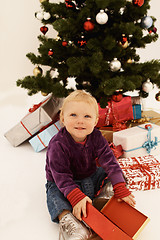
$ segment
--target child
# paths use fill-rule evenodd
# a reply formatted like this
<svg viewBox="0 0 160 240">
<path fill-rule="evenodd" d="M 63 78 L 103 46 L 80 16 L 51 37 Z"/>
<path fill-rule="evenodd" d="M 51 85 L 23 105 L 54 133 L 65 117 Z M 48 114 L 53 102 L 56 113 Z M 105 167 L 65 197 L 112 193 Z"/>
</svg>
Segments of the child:
<svg viewBox="0 0 160 240">
<path fill-rule="evenodd" d="M 107 176 L 113 187 L 115 197 L 119 200 L 123 200 L 134 207 L 135 203 L 134 197 L 126 187 L 122 172 L 107 142 L 98 129 L 94 128 L 96 126 L 98 119 L 98 106 L 96 100 L 88 93 L 82 90 L 76 90 L 69 95 L 64 101 L 60 113 L 60 119 L 64 126 L 50 141 L 47 152 L 46 167 L 46 174 L 47 182 L 46 186 L 47 192 L 47 202 L 49 211 L 53 222 L 59 222 L 60 226 L 60 235 L 59 239 L 68 240 L 83 240 L 88 239 L 91 235 L 91 233 L 87 227 L 81 222 L 82 216 L 86 217 L 86 202 L 92 203 L 95 195 L 99 190 L 103 181 Z M 98 158 L 98 162 L 101 167 L 97 167 L 95 159 Z"/>
</svg>

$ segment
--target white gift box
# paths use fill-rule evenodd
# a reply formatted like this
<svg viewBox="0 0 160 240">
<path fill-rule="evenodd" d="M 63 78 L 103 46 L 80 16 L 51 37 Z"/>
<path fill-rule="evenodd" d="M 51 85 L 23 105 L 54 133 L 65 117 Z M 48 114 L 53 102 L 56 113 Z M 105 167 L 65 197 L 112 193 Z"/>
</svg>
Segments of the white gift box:
<svg viewBox="0 0 160 240">
<path fill-rule="evenodd" d="M 121 145 L 123 149 L 124 153 L 122 157 L 133 157 L 144 156 L 148 154 L 156 155 L 160 154 L 160 126 L 153 124 L 148 123 L 148 125 L 152 125 L 150 130 L 145 128 L 145 124 L 144 124 L 113 133 L 113 143 L 116 145 Z"/>
<path fill-rule="evenodd" d="M 33 106 L 33 107 L 29 109 L 29 113 L 23 118 L 22 117 L 21 121 L 4 134 L 4 135 L 11 144 L 15 147 L 19 145 L 25 141 L 26 140 L 30 138 L 36 133 L 43 127 L 50 123 L 50 122 L 54 120 L 58 113 L 62 104 L 63 99 L 59 98 L 54 98 L 51 96 L 47 98 L 42 102 Z"/>
</svg>

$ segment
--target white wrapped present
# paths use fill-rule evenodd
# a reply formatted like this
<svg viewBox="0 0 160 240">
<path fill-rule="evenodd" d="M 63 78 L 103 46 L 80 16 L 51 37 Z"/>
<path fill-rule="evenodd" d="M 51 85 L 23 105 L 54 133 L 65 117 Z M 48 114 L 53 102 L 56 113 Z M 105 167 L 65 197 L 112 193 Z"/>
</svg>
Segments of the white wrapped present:
<svg viewBox="0 0 160 240">
<path fill-rule="evenodd" d="M 149 124 L 144 124 L 113 133 L 113 142 L 115 145 L 119 145 L 119 143 L 122 147 L 124 152 L 123 157 L 135 157 L 144 156 L 148 154 L 156 155 L 160 154 L 160 126 L 153 124 L 147 123 Z M 150 127 L 146 127 L 149 126 L 150 124 Z"/>
<path fill-rule="evenodd" d="M 35 134 L 43 127 L 52 122 L 57 115 L 59 111 L 62 104 L 63 99 L 59 98 L 54 98 L 51 96 L 38 104 L 34 105 L 33 107 L 29 109 L 29 113 L 23 118 L 22 117 L 21 121 L 4 134 L 4 135 L 11 144 L 15 147 L 19 145 L 25 141 L 26 140 L 30 138 Z"/>
</svg>

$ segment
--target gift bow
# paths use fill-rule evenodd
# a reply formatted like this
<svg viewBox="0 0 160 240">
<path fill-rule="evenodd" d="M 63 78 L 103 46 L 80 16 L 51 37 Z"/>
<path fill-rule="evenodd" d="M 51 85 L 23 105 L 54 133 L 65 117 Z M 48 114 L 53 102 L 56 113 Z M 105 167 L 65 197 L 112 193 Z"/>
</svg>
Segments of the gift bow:
<svg viewBox="0 0 160 240">
<path fill-rule="evenodd" d="M 153 148 L 157 148 L 156 147 L 160 141 L 159 142 L 157 137 L 155 137 L 155 141 L 151 140 L 151 129 L 150 125 L 147 129 L 148 131 L 147 138 L 148 140 L 145 142 L 144 142 L 142 146 L 128 150 L 125 150 L 123 149 L 124 152 L 128 152 L 137 150 L 143 148 L 145 148 L 148 154 L 150 154 L 150 153 Z M 144 129 L 145 129 L 147 128 L 145 128 L 138 126 L 137 127 Z"/>
<path fill-rule="evenodd" d="M 41 102 L 38 104 L 32 105 L 34 106 L 30 108 L 29 111 L 30 112 L 32 113 L 33 112 L 37 109 L 42 105 L 42 102 Z"/>
<path fill-rule="evenodd" d="M 147 129 L 148 129 L 147 139 L 149 139 L 141 146 L 144 148 L 146 148 L 147 153 L 150 153 L 152 149 L 153 148 L 157 146 L 158 145 L 158 141 L 157 137 L 155 137 L 155 141 L 151 140 L 151 128 L 149 125 Z"/>
</svg>

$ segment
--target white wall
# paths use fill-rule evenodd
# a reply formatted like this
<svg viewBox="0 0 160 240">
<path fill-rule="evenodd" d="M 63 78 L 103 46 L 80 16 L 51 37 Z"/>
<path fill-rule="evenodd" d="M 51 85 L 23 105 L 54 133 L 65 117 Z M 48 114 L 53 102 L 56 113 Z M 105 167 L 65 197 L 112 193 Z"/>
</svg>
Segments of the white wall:
<svg viewBox="0 0 160 240">
<path fill-rule="evenodd" d="M 42 25 L 40 21 L 35 18 L 34 13 L 40 10 L 40 4 L 39 0 L 15 0 L 13 1 L 1 1 L 0 27 L 1 31 L 0 35 L 0 71 L 1 75 L 0 96 L 0 101 L 4 101 L 5 97 L 8 92 L 12 94 L 12 100 L 14 100 L 18 92 L 22 95 L 28 94 L 26 90 L 16 87 L 16 80 L 32 74 L 34 66 L 31 63 L 26 57 L 27 52 L 32 52 L 37 53 L 37 49 L 39 45 L 37 38 L 37 36 L 41 34 L 40 29 Z M 160 39 L 155 43 L 149 44 L 145 49 L 139 50 L 140 55 L 142 61 L 160 58 Z M 151 0 L 151 8 L 148 15 L 154 15 L 157 19 L 156 26 L 158 30 L 158 35 L 160 32 L 160 21 L 159 10 L 160 4 L 158 0 Z M 54 35 L 53 29 L 49 29 L 50 36 Z"/>
</svg>

